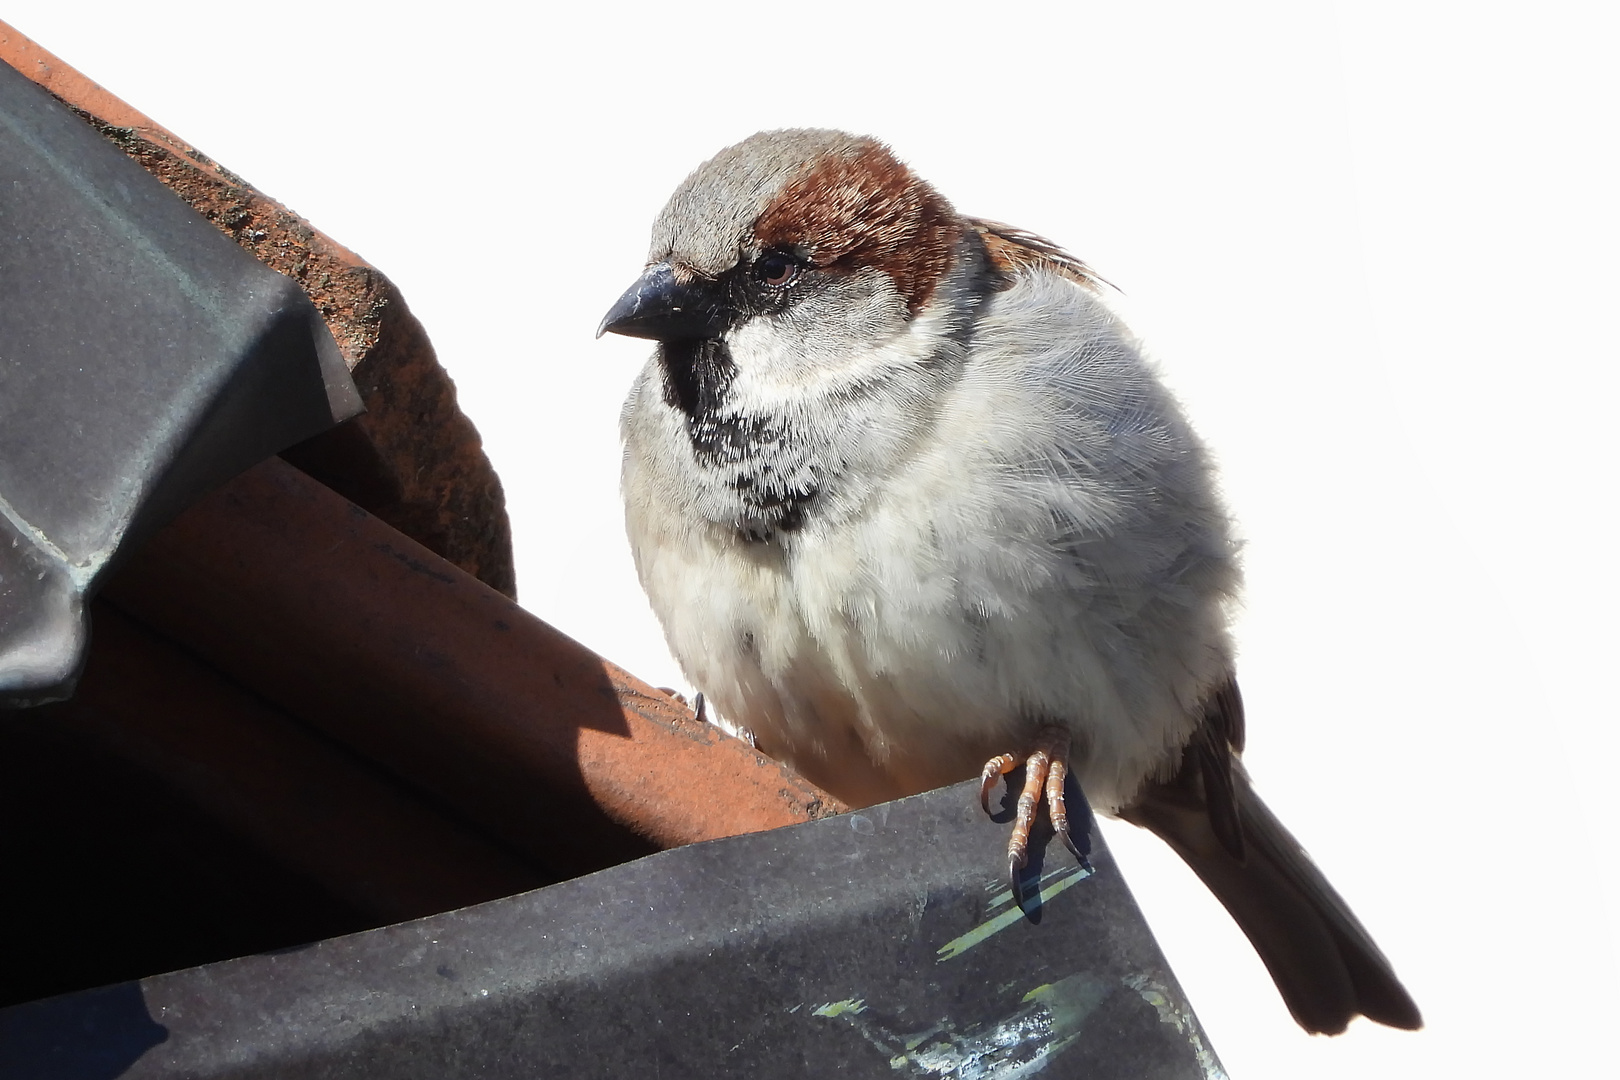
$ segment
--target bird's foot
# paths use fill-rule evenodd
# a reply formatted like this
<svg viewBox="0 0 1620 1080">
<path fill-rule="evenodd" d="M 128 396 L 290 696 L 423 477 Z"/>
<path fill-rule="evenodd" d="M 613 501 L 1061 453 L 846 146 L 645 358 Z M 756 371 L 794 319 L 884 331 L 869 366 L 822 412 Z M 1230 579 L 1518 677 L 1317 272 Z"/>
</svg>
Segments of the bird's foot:
<svg viewBox="0 0 1620 1080">
<path fill-rule="evenodd" d="M 696 723 L 707 723 L 705 698 L 702 692 L 696 692 L 690 703 L 685 695 L 671 687 L 658 687 L 658 689 L 683 706 L 687 706 L 693 710 Z"/>
<path fill-rule="evenodd" d="M 1064 792 L 1070 745 L 1070 734 L 1067 728 L 1048 724 L 1037 732 L 1034 749 L 1025 759 L 1013 754 L 1002 754 L 987 762 L 981 774 L 981 806 L 990 814 L 989 798 L 998 778 L 1013 771 L 1022 763 L 1025 768 L 1025 783 L 1017 801 L 1015 821 L 1008 845 L 1008 874 L 1016 896 L 1018 888 L 1018 873 L 1028 862 L 1029 837 L 1037 812 L 1043 787 L 1050 818 L 1055 832 L 1083 866 L 1090 864 L 1071 834 Z"/>
</svg>

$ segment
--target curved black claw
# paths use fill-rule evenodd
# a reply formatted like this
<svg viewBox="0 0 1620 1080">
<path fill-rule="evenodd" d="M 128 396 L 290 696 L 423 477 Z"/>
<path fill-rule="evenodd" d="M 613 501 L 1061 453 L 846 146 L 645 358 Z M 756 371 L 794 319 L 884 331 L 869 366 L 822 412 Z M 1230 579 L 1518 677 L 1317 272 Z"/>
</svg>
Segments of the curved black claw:
<svg viewBox="0 0 1620 1080">
<path fill-rule="evenodd" d="M 1069 831 L 1065 830 L 1059 834 L 1065 846 L 1077 860 L 1080 867 L 1089 873 L 1094 869 L 1089 861 L 1089 843 L 1086 850 L 1082 850 Z"/>
<path fill-rule="evenodd" d="M 989 799 L 997 780 L 1017 767 L 1020 762 L 1013 754 L 1003 754 L 991 759 L 985 765 L 981 773 L 981 785 L 980 796 L 981 806 L 986 814 L 994 819 L 995 813 L 990 809 Z"/>
<path fill-rule="evenodd" d="M 1077 860 L 1081 868 L 1089 872 L 1094 871 L 1089 859 L 1094 818 L 1088 802 L 1072 772 L 1065 776 L 1064 785 L 1066 796 L 1063 803 L 1077 807 L 1077 828 L 1070 826 L 1065 813 L 1064 827 L 1059 832 L 1066 847 Z"/>
</svg>

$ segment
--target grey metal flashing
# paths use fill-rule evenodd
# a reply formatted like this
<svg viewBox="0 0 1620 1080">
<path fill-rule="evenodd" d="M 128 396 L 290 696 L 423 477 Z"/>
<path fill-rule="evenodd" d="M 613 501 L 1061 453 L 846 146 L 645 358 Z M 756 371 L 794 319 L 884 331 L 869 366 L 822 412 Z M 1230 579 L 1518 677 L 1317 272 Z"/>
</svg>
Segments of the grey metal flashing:
<svg viewBox="0 0 1620 1080">
<path fill-rule="evenodd" d="M 0 1078 L 312 1078 L 783 1077 L 1065 1077 L 1200 1080 L 1224 1076 L 1103 843 L 1095 839 L 1091 873 L 1037 835 L 1040 900 L 1020 911 L 1001 877 L 1007 825 L 984 818 L 971 783 L 808 824 L 675 849 L 528 894 L 274 954 L 254 956 L 0 1011 Z"/>
<path fill-rule="evenodd" d="M 333 338 L 299 285 L 255 260 L 48 93 L 0 62 L 0 705 L 30 705 L 67 696 L 82 660 L 87 632 L 83 601 L 118 552 L 151 532 L 198 495 L 267 456 L 359 412 L 361 403 Z"/>
</svg>

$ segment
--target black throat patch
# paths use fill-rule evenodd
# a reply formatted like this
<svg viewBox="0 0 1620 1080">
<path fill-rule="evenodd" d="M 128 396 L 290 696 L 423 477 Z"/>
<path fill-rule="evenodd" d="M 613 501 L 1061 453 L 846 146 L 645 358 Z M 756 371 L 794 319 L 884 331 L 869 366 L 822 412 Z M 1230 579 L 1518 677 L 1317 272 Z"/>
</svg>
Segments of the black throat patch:
<svg viewBox="0 0 1620 1080">
<path fill-rule="evenodd" d="M 709 339 L 661 343 L 659 356 L 664 378 L 664 401 L 682 414 L 697 464 L 718 475 L 737 501 L 737 514 L 732 524 L 742 538 L 753 543 L 768 542 L 802 527 L 806 510 L 821 488 L 821 470 L 805 458 L 804 449 L 780 421 L 770 417 L 742 415 L 728 405 L 728 392 L 737 371 L 724 340 Z"/>
<path fill-rule="evenodd" d="M 721 338 L 660 342 L 659 358 L 663 376 L 665 402 L 685 414 L 689 429 L 696 418 L 719 414 L 736 370 L 728 348 Z"/>
</svg>

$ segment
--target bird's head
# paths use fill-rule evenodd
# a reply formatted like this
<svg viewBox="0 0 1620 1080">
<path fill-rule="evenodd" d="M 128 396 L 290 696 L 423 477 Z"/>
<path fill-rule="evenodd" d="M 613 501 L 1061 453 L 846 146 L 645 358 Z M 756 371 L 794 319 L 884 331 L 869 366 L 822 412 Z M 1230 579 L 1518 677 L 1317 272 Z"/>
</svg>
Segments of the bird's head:
<svg viewBox="0 0 1620 1080">
<path fill-rule="evenodd" d="M 719 363 L 765 384 L 780 381 L 801 387 L 823 376 L 834 380 L 907 330 L 929 306 L 956 260 L 965 225 L 950 204 L 876 140 L 823 129 L 761 132 L 718 153 L 680 184 L 655 222 L 646 271 L 605 316 L 598 330 L 658 340 L 672 379 L 681 381 L 684 363 Z"/>
</svg>

